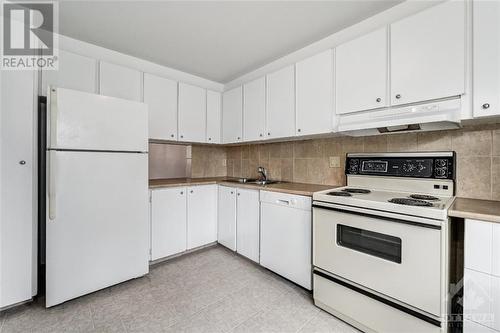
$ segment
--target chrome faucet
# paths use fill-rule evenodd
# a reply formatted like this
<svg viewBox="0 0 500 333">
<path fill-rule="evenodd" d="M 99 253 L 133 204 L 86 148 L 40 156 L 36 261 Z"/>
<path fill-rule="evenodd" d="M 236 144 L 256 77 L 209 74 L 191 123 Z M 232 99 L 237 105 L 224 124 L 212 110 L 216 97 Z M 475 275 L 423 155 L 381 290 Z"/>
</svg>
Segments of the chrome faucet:
<svg viewBox="0 0 500 333">
<path fill-rule="evenodd" d="M 260 166 L 259 165 L 257 172 L 258 170 L 258 172 L 261 176 L 261 180 L 266 181 L 267 181 L 267 171 L 264 167 Z"/>
</svg>

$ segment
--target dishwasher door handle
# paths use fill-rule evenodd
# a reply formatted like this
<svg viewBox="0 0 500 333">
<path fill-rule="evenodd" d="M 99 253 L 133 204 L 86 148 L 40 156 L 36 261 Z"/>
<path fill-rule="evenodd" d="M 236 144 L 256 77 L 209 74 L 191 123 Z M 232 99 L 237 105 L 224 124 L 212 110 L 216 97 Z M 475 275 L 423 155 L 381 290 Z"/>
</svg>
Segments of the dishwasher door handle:
<svg viewBox="0 0 500 333">
<path fill-rule="evenodd" d="M 275 203 L 279 204 L 290 205 L 290 201 L 288 200 L 279 199 L 275 201 L 277 202 Z"/>
</svg>

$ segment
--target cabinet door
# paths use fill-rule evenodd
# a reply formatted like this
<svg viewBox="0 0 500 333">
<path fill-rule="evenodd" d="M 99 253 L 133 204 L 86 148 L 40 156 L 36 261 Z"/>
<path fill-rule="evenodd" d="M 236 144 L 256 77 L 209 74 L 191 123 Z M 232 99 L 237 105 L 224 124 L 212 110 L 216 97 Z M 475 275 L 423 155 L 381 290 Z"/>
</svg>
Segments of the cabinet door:
<svg viewBox="0 0 500 333">
<path fill-rule="evenodd" d="M 243 136 L 245 141 L 254 141 L 263 139 L 265 131 L 265 87 L 266 85 L 264 76 L 263 77 L 244 85 L 243 98 L 244 102 L 243 107 Z"/>
<path fill-rule="evenodd" d="M 267 76 L 266 81 L 266 116 L 267 138 L 271 138 L 290 137 L 295 135 L 295 71 L 293 65 L 284 68 Z"/>
<path fill-rule="evenodd" d="M 141 100 L 141 73 L 137 70 L 114 64 L 101 61 L 99 69 L 100 75 L 99 79 L 100 85 L 100 94 L 124 99 L 139 101 Z"/>
<path fill-rule="evenodd" d="M 223 93 L 223 98 L 223 143 L 233 143 L 242 141 L 242 87 L 238 87 Z"/>
<path fill-rule="evenodd" d="M 97 60 L 83 56 L 62 50 L 59 50 L 58 70 L 46 70 L 42 71 L 42 82 L 41 95 L 46 96 L 48 86 L 52 86 L 77 90 L 92 93 L 96 93 L 97 79 Z"/>
<path fill-rule="evenodd" d="M 387 28 L 382 28 L 336 47 L 335 59 L 336 97 L 336 113 L 341 114 L 378 108 L 388 106 L 387 95 L 387 72 L 388 56 L 387 52 L 388 48 L 387 41 Z"/>
<path fill-rule="evenodd" d="M 500 8 L 500 1 L 473 1 L 473 113 L 474 117 L 500 115 Z"/>
<path fill-rule="evenodd" d="M 218 193 L 218 235 L 217 239 L 220 244 L 234 251 L 236 250 L 236 188 L 219 186 Z"/>
<path fill-rule="evenodd" d="M 404 104 L 461 95 L 465 89 L 465 1 L 448 1 L 397 22 L 391 25 L 391 104 Z"/>
<path fill-rule="evenodd" d="M 207 90 L 207 143 L 220 143 L 221 139 L 221 93 L 213 91 Z"/>
<path fill-rule="evenodd" d="M 35 84 L 35 74 L 31 71 L 0 71 L 1 84 L 0 101 L 1 118 L 0 125 L 0 240 L 1 247 L 0 254 L 0 308 L 31 299 L 34 291 L 36 295 L 36 284 L 32 286 L 33 276 L 36 272 L 33 255 L 37 251 L 32 247 L 36 244 L 33 240 L 35 230 L 33 204 L 35 199 L 33 197 L 34 190 L 33 178 L 36 162 L 34 158 L 34 139 L 33 135 L 35 107 L 33 95 Z"/>
<path fill-rule="evenodd" d="M 333 67 L 333 50 L 328 50 L 299 62 L 296 65 L 296 120 L 297 118 L 296 131 L 296 135 L 304 135 L 328 133 L 333 131 L 333 118 L 334 114 L 333 105 L 333 82 L 334 78 Z"/>
<path fill-rule="evenodd" d="M 146 73 L 144 75 L 144 101 L 148 106 L 149 128 L 149 138 L 153 139 L 168 140 L 177 140 L 177 82 L 150 74 Z"/>
<path fill-rule="evenodd" d="M 187 248 L 191 249 L 217 241 L 217 185 L 207 185 L 205 186 L 196 186 L 188 188 L 188 199 L 187 222 Z"/>
<path fill-rule="evenodd" d="M 206 90 L 202 88 L 187 84 L 179 83 L 179 141 L 198 142 L 205 142 L 206 138 Z"/>
<path fill-rule="evenodd" d="M 464 264 L 466 268 L 485 273 L 490 274 L 492 270 L 492 247 L 493 223 L 482 221 L 468 219 L 465 221 L 464 244 Z"/>
<path fill-rule="evenodd" d="M 154 260 L 176 254 L 185 251 L 187 247 L 186 240 L 186 234 L 187 220 L 186 211 L 187 207 L 186 192 L 186 188 L 174 188 L 156 189 L 152 191 L 151 210 L 151 254 L 152 260 Z"/>
<path fill-rule="evenodd" d="M 246 257 L 256 262 L 259 262 L 259 243 L 260 221 L 260 212 L 259 191 L 254 190 L 238 189 L 237 192 L 237 229 L 236 227 L 237 235 L 237 252 Z"/>
</svg>

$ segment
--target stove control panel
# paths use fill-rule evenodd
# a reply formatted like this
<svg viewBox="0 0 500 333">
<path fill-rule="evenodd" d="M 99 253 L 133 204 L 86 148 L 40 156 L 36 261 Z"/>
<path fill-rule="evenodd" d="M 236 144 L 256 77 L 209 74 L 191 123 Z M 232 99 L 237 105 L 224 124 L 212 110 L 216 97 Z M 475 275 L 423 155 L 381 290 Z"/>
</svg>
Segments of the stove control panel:
<svg viewBox="0 0 500 333">
<path fill-rule="evenodd" d="M 359 175 L 382 176 L 408 177 L 417 178 L 446 179 L 455 179 L 455 153 L 441 156 L 410 156 L 406 157 L 394 156 L 351 156 L 347 155 L 346 166 L 346 175 Z"/>
</svg>

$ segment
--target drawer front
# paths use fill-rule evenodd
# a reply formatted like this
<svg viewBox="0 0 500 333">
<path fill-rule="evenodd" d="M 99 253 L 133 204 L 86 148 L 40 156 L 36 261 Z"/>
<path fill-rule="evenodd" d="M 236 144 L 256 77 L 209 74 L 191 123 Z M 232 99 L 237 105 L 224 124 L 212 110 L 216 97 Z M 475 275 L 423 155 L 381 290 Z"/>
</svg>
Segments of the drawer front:
<svg viewBox="0 0 500 333">
<path fill-rule="evenodd" d="M 331 313 L 350 323 L 364 331 L 371 332 L 385 332 L 389 333 L 394 332 L 442 332 L 441 328 L 400 310 L 351 289 L 343 286 L 318 275 L 314 273 L 314 296 L 315 304 L 326 311 Z"/>
</svg>

